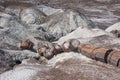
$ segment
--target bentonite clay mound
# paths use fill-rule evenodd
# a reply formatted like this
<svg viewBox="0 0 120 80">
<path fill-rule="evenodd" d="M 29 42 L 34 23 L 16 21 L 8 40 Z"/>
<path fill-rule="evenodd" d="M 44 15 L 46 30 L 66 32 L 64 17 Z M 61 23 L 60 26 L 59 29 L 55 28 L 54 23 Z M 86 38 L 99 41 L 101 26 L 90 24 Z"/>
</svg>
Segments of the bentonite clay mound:
<svg viewBox="0 0 120 80">
<path fill-rule="evenodd" d="M 109 65 L 104 64 L 100 62 L 98 62 L 91 60 L 88 58 L 80 54 L 72 52 L 68 52 L 70 53 L 65 53 L 57 55 L 57 56 L 50 60 L 47 65 L 39 64 L 36 60 L 32 59 L 26 60 L 23 61 L 21 65 L 16 66 L 14 69 L 4 73 L 0 75 L 0 79 L 3 80 L 42 80 L 40 79 L 45 80 L 75 80 L 97 80 L 95 79 L 102 80 L 112 80 L 116 79 L 119 80 L 120 78 L 119 74 L 120 70 L 119 69 Z M 46 66 L 48 65 L 49 63 L 49 66 Z"/>
</svg>

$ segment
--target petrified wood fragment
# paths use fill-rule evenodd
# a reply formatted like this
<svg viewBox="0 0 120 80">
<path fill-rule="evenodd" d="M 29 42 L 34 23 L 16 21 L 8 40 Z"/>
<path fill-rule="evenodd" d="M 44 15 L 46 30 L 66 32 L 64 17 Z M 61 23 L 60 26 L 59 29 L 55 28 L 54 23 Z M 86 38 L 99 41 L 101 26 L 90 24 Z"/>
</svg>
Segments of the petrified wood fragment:
<svg viewBox="0 0 120 80">
<path fill-rule="evenodd" d="M 91 45 L 85 44 L 80 44 L 78 47 L 78 51 L 82 53 L 84 55 L 90 58 L 94 58 L 93 59 L 95 58 L 95 53 L 93 52 L 96 48 L 96 47 Z"/>
<path fill-rule="evenodd" d="M 106 62 L 107 62 L 107 58 L 111 50 L 112 49 L 102 48 L 98 48 L 94 50 L 93 53 L 94 55 L 95 53 L 95 59 L 99 61 Z"/>
<path fill-rule="evenodd" d="M 53 54 L 54 52 L 54 56 L 55 55 L 62 52 L 62 50 L 61 46 L 56 43 L 53 43 L 52 45 L 52 49 L 51 47 Z"/>
<path fill-rule="evenodd" d="M 68 52 L 71 51 L 70 46 L 71 46 L 70 41 L 65 41 L 62 45 L 62 49 L 64 52 Z"/>
<path fill-rule="evenodd" d="M 62 50 L 66 52 L 73 51 L 77 51 L 78 47 L 80 43 L 80 41 L 76 39 L 71 39 L 67 41 L 65 41 L 62 45 Z"/>
<path fill-rule="evenodd" d="M 80 46 L 80 41 L 76 39 L 71 39 L 70 42 L 70 47 L 72 51 L 77 51 L 79 44 Z"/>
<path fill-rule="evenodd" d="M 47 59 L 51 59 L 54 55 L 54 54 L 51 49 L 46 49 L 45 53 L 43 53 L 43 56 Z"/>
<path fill-rule="evenodd" d="M 48 47 L 44 45 L 43 45 L 38 48 L 38 52 L 40 56 L 44 56 L 43 55 L 46 51 Z"/>
<path fill-rule="evenodd" d="M 103 62 L 107 63 L 120 67 L 120 51 L 115 50 L 102 47 L 96 47 L 92 45 L 86 44 L 81 44 L 78 40 L 74 39 L 70 39 L 70 40 L 64 42 L 61 46 L 56 43 L 53 43 L 51 47 L 43 46 L 39 47 L 38 49 L 38 53 L 42 56 L 43 56 L 48 59 L 50 59 L 55 55 L 62 52 L 62 51 L 66 52 L 73 51 L 77 51 L 86 56 L 93 59 Z"/>
<path fill-rule="evenodd" d="M 22 50 L 27 49 L 33 49 L 34 44 L 32 44 L 34 43 L 29 40 L 22 40 L 20 43 L 20 47 Z"/>
<path fill-rule="evenodd" d="M 61 49 L 61 48 L 58 44 L 54 43 L 53 43 L 51 47 L 46 47 L 48 46 L 43 45 L 38 48 L 38 52 L 40 56 L 44 56 L 45 58 L 50 59 L 55 55 L 59 53 L 60 53 Z"/>
<path fill-rule="evenodd" d="M 108 57 L 107 61 L 109 62 L 107 63 L 117 66 L 119 66 L 120 56 L 120 51 L 113 50 L 115 51 L 112 51 Z"/>
</svg>

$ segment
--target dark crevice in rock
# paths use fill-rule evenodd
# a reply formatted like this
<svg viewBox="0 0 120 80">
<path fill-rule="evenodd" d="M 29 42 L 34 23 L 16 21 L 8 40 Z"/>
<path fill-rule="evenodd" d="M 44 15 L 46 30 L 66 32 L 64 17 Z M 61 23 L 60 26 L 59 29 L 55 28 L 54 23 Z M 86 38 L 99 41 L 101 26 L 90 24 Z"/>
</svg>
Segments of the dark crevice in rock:
<svg viewBox="0 0 120 80">
<path fill-rule="evenodd" d="M 117 66 L 120 67 L 120 58 L 117 63 Z"/>
<path fill-rule="evenodd" d="M 106 53 L 104 57 L 105 63 L 107 63 L 107 60 L 109 55 L 113 50 L 114 49 L 109 49 Z"/>
<path fill-rule="evenodd" d="M 17 64 L 21 64 L 21 61 L 20 60 L 16 60 L 15 63 Z"/>
</svg>

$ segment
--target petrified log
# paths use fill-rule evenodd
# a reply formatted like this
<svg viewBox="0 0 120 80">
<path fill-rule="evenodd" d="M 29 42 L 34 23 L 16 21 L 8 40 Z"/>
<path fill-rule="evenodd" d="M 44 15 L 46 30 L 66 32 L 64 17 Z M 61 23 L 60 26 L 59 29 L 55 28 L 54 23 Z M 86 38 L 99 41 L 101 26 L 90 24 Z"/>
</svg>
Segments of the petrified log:
<svg viewBox="0 0 120 80">
<path fill-rule="evenodd" d="M 80 43 L 81 42 L 76 39 L 71 39 L 67 41 L 65 41 L 62 45 L 62 50 L 66 52 L 73 51 L 77 51 L 78 47 Z"/>
<path fill-rule="evenodd" d="M 77 51 L 79 44 L 80 46 L 80 41 L 76 39 L 71 39 L 70 42 L 70 47 L 72 51 Z"/>
<path fill-rule="evenodd" d="M 56 43 L 53 43 L 52 45 L 52 49 L 51 47 L 53 54 L 54 52 L 54 56 L 55 55 L 62 52 L 62 50 L 61 46 Z"/>
<path fill-rule="evenodd" d="M 84 55 L 90 58 L 96 59 L 95 58 L 95 53 L 92 52 L 96 49 L 96 47 L 91 45 L 85 44 L 80 44 L 78 47 L 78 52 L 80 52 Z"/>
<path fill-rule="evenodd" d="M 81 44 L 78 40 L 72 39 L 69 40 L 64 42 L 61 46 L 55 43 L 52 44 L 51 48 L 49 48 L 46 46 L 42 46 L 38 48 L 38 51 L 40 55 L 46 57 L 44 58 L 50 59 L 55 55 L 62 52 L 63 51 L 65 52 L 68 51 L 66 52 L 70 51 L 74 51 L 76 50 L 82 54 L 90 58 L 103 62 L 107 63 L 120 67 L 120 51 L 115 50 L 101 47 L 96 47 L 92 45 L 86 44 Z"/>
<path fill-rule="evenodd" d="M 48 47 L 44 45 L 43 45 L 38 48 L 38 52 L 40 56 L 44 56 L 43 55 L 46 51 Z"/>
<path fill-rule="evenodd" d="M 61 50 L 61 46 L 56 43 L 53 43 L 51 47 L 46 47 L 48 46 L 43 45 L 38 48 L 38 52 L 40 56 L 44 56 L 45 58 L 50 59 L 55 55 L 61 52 L 62 48 Z"/>
<path fill-rule="evenodd" d="M 51 59 L 54 55 L 53 51 L 50 49 L 46 49 L 45 53 L 43 53 L 43 56 L 47 59 Z"/>
<path fill-rule="evenodd" d="M 70 41 L 66 41 L 61 45 L 63 46 L 61 46 L 63 51 L 66 52 L 67 52 L 71 51 L 70 46 L 71 46 Z"/>
<path fill-rule="evenodd" d="M 110 53 L 112 50 L 113 49 L 101 48 L 96 48 L 93 52 L 94 55 L 95 53 L 95 60 L 101 61 L 107 63 L 107 58 Z"/>
<path fill-rule="evenodd" d="M 116 66 L 120 66 L 119 62 L 120 60 L 120 51 L 115 50 L 113 51 L 112 51 L 108 57 L 107 61 L 108 63 Z"/>
</svg>

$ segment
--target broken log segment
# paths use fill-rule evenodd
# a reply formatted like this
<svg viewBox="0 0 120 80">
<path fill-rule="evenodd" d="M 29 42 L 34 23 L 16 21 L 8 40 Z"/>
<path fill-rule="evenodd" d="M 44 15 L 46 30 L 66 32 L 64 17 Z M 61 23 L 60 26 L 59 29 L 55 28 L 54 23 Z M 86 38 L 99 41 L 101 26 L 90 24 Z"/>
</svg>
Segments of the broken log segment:
<svg viewBox="0 0 120 80">
<path fill-rule="evenodd" d="M 119 66 L 120 56 L 120 51 L 115 50 L 113 51 L 112 51 L 108 57 L 107 62 L 110 64 L 117 66 Z"/>
<path fill-rule="evenodd" d="M 43 53 L 43 56 L 48 59 L 51 59 L 54 55 L 53 51 L 51 50 L 53 49 L 46 49 L 45 53 Z"/>
<path fill-rule="evenodd" d="M 51 47 L 48 47 L 44 45 L 39 46 L 38 48 L 38 52 L 40 56 L 44 56 L 45 58 L 50 59 L 55 55 L 59 53 L 61 53 L 62 49 L 61 50 L 61 46 L 56 43 L 53 43 Z"/>
<path fill-rule="evenodd" d="M 112 50 L 113 49 L 102 48 L 98 48 L 93 51 L 93 52 L 95 55 L 95 60 L 96 60 L 107 63 L 107 58 L 110 53 Z"/>
<path fill-rule="evenodd" d="M 78 49 L 79 44 L 80 46 L 80 41 L 76 39 L 70 39 L 70 44 L 71 46 L 70 47 L 72 51 L 77 51 Z"/>
<path fill-rule="evenodd" d="M 71 51 L 70 46 L 70 41 L 66 41 L 61 45 L 63 46 L 61 46 L 63 51 L 66 52 L 67 52 Z"/>
<path fill-rule="evenodd" d="M 80 46 L 80 41 L 76 39 L 71 39 L 67 41 L 65 41 L 62 45 L 62 50 L 66 52 L 73 51 L 77 51 L 79 44 Z"/>
<path fill-rule="evenodd" d="M 38 52 L 40 56 L 44 56 L 43 55 L 48 47 L 44 45 L 43 45 L 38 48 Z"/>
<path fill-rule="evenodd" d="M 51 47 L 53 54 L 54 52 L 54 56 L 55 55 L 62 52 L 62 50 L 61 46 L 56 43 L 53 43 L 52 45 L 52 49 Z"/>
<path fill-rule="evenodd" d="M 80 52 L 84 55 L 90 58 L 95 59 L 95 54 L 93 52 L 96 48 L 96 47 L 91 45 L 85 44 L 80 44 L 78 47 L 78 52 Z"/>
<path fill-rule="evenodd" d="M 81 44 L 78 40 L 72 39 L 69 40 L 64 42 L 61 46 L 55 43 L 54 42 L 51 48 L 46 48 L 43 46 L 38 49 L 39 54 L 40 53 L 42 52 L 44 57 L 48 59 L 50 59 L 55 55 L 60 53 L 64 51 L 65 52 L 73 51 L 77 51 L 86 56 L 93 59 L 103 62 L 107 63 L 120 67 L 120 51 L 115 50 L 102 47 L 97 47 L 92 45 L 86 44 Z"/>
<path fill-rule="evenodd" d="M 31 50 L 32 48 L 33 50 L 34 43 L 27 39 L 28 40 L 22 40 L 20 43 L 20 47 L 22 50 L 27 49 Z"/>
</svg>

